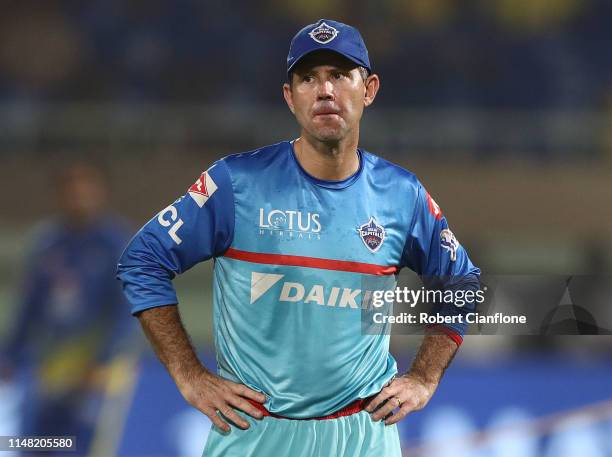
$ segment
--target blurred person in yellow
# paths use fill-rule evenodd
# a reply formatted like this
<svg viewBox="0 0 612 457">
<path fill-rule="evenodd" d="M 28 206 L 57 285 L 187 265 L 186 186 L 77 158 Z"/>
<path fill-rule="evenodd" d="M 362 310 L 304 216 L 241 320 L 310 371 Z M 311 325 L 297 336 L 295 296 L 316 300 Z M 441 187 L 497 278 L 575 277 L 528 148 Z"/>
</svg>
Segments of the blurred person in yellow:
<svg viewBox="0 0 612 457">
<path fill-rule="evenodd" d="M 71 164 L 62 169 L 55 178 L 58 209 L 57 216 L 41 223 L 37 229 L 26 262 L 14 324 L 0 355 L 0 373 L 5 380 L 25 377 L 26 392 L 20 435 L 76 436 L 77 455 L 87 454 L 104 394 L 109 366 L 129 344 L 132 326 L 124 311 L 126 305 L 114 276 L 115 261 L 128 239 L 128 225 L 107 210 L 107 187 L 104 175 L 94 167 L 83 164 Z"/>
</svg>

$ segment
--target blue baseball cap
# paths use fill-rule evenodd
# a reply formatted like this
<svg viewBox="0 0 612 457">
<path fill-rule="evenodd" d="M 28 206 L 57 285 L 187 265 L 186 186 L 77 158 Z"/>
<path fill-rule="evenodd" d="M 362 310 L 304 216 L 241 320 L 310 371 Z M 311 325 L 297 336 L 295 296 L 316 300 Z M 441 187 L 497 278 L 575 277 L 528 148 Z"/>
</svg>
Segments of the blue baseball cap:
<svg viewBox="0 0 612 457">
<path fill-rule="evenodd" d="M 292 39 L 287 59 L 287 74 L 289 74 L 296 64 L 306 55 L 319 50 L 328 50 L 333 51 L 345 57 L 358 65 L 366 68 L 371 74 L 371 65 L 369 59 L 368 52 L 363 39 L 361 35 L 357 29 L 349 25 L 332 20 L 325 19 L 321 19 L 314 24 L 310 24 L 299 31 Z"/>
</svg>

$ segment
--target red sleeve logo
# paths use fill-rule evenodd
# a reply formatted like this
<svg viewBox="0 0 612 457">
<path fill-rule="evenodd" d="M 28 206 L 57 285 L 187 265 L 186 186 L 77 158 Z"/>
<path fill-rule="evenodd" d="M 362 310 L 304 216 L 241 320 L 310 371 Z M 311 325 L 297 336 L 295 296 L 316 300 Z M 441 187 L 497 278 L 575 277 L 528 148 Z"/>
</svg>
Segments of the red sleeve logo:
<svg viewBox="0 0 612 457">
<path fill-rule="evenodd" d="M 206 179 L 207 173 L 203 172 L 199 178 L 188 190 L 190 192 L 194 192 L 202 195 L 206 197 L 209 197 L 209 195 L 206 184 Z"/>
<path fill-rule="evenodd" d="M 187 190 L 189 194 L 200 208 L 201 208 L 217 189 L 217 184 L 213 181 L 211 176 L 205 170 L 201 175 L 197 181 Z"/>
<path fill-rule="evenodd" d="M 443 216 L 443 215 L 442 211 L 440 207 L 431 196 L 427 191 L 426 193 L 426 197 L 428 206 L 430 213 L 434 216 L 436 220 L 441 220 Z"/>
</svg>

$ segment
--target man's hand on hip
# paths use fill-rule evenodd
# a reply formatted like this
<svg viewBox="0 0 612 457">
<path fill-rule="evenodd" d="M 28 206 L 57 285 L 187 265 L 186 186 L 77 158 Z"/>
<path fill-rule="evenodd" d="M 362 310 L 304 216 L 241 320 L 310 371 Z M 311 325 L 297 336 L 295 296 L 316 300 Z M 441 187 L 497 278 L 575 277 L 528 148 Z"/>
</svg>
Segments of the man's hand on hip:
<svg viewBox="0 0 612 457">
<path fill-rule="evenodd" d="M 258 419 L 262 418 L 262 413 L 246 399 L 251 399 L 261 403 L 265 402 L 265 396 L 245 386 L 222 378 L 208 371 L 201 363 L 197 356 L 184 327 L 176 304 L 151 308 L 143 311 L 138 316 L 144 332 L 161 361 L 166 367 L 186 401 L 209 417 L 213 424 L 225 432 L 230 431 L 230 425 L 216 412 L 218 411 L 229 421 L 244 429 L 249 427 L 249 423 L 239 416 L 233 408 L 238 409 Z"/>
<path fill-rule="evenodd" d="M 425 336 L 409 371 L 405 375 L 395 378 L 374 397 L 365 409 L 370 413 L 374 421 L 384 419 L 386 425 L 394 424 L 405 417 L 408 413 L 422 409 L 429 401 L 437 388 L 445 370 L 456 353 L 458 347 L 455 341 L 436 329 L 431 329 Z M 395 413 L 391 413 L 396 409 L 399 410 Z"/>
<path fill-rule="evenodd" d="M 365 410 L 371 413 L 372 420 L 376 421 L 384 419 L 387 426 L 398 422 L 411 412 L 422 409 L 428 403 L 438 385 L 432 384 L 428 384 L 416 377 L 407 374 L 400 377 L 394 378 L 386 387 L 382 389 L 378 395 L 371 400 Z M 392 412 L 397 409 L 395 413 Z"/>
<path fill-rule="evenodd" d="M 230 425 L 222 418 L 228 419 L 242 429 L 247 429 L 250 425 L 233 409 L 235 408 L 244 412 L 257 419 L 261 419 L 264 415 L 246 399 L 253 400 L 260 403 L 264 403 L 266 399 L 264 394 L 253 390 L 243 385 L 227 380 L 205 370 L 187 380 L 177 381 L 177 385 L 181 393 L 187 402 L 207 416 L 215 426 L 226 432 L 230 431 Z M 221 414 L 223 418 L 217 412 Z"/>
</svg>

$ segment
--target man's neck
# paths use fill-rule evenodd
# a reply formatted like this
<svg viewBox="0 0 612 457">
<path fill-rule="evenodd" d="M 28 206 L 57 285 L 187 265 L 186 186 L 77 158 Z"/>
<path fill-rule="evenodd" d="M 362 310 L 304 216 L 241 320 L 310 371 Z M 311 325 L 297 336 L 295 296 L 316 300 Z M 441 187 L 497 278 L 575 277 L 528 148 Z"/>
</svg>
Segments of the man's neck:
<svg viewBox="0 0 612 457">
<path fill-rule="evenodd" d="M 349 139 L 334 143 L 325 143 L 310 138 L 303 133 L 294 143 L 294 147 L 296 158 L 305 171 L 316 178 L 323 180 L 334 181 L 340 181 L 346 179 L 356 173 L 359 169 L 359 157 L 357 153 L 357 140 Z"/>
</svg>

